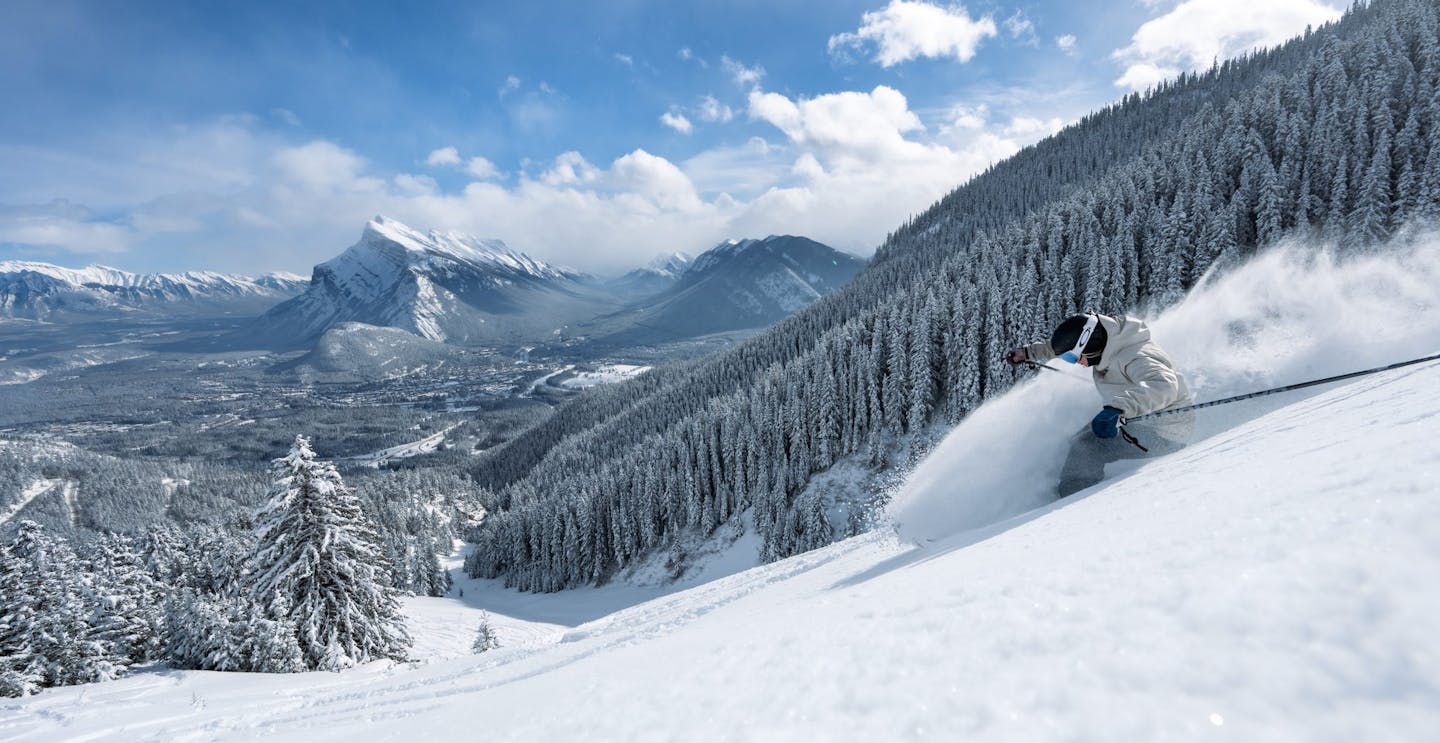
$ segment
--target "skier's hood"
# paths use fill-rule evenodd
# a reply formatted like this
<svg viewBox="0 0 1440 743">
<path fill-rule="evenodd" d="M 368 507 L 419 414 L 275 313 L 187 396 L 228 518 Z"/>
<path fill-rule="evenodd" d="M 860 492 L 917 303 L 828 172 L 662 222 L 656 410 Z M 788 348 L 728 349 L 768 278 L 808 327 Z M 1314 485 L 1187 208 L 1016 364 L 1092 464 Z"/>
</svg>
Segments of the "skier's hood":
<svg viewBox="0 0 1440 743">
<path fill-rule="evenodd" d="M 1122 350 L 1149 342 L 1151 338 L 1151 333 L 1146 324 L 1138 318 L 1122 315 L 1116 318 L 1097 314 L 1100 324 L 1106 330 L 1107 336 L 1106 346 L 1095 369 L 1102 372 L 1108 370 L 1112 360 L 1119 356 Z"/>
</svg>

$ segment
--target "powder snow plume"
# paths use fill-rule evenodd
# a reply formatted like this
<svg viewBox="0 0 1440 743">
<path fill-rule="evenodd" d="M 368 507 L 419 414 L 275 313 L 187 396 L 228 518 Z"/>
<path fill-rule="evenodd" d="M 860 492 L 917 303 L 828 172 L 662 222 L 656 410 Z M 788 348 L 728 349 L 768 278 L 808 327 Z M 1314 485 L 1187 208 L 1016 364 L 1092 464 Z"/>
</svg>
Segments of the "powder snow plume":
<svg viewBox="0 0 1440 743">
<path fill-rule="evenodd" d="M 1407 360 L 1440 352 L 1440 234 L 1429 233 L 1371 250 L 1345 254 L 1292 242 L 1270 249 L 1238 268 L 1208 276 L 1179 304 L 1155 318 L 1147 317 L 1155 340 L 1173 356 L 1199 402 Z M 1054 486 L 1071 436 L 1084 428 L 1101 403 L 1086 371 L 1053 361 L 1066 375 L 1042 373 L 984 405 L 954 429 L 916 469 L 897 492 L 888 509 L 901 538 L 932 539 L 1001 522 L 1052 502 Z M 1328 387 L 1323 386 L 1200 411 L 1194 442 Z M 1139 466 L 1123 462 L 1106 469 L 1110 478 Z"/>
</svg>

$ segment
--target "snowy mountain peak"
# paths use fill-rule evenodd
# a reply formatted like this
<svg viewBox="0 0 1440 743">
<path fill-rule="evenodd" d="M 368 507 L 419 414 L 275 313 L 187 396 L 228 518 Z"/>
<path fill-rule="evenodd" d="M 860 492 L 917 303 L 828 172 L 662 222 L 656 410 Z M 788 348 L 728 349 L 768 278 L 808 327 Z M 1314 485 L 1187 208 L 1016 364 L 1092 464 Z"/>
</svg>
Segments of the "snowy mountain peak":
<svg viewBox="0 0 1440 743">
<path fill-rule="evenodd" d="M 480 238 L 456 231 L 423 233 L 391 218 L 377 216 L 366 224 L 360 241 L 338 258 L 325 264 L 343 273 L 347 262 L 355 263 L 362 272 L 379 268 L 378 261 L 389 263 L 397 269 L 412 267 L 421 269 L 438 267 L 446 263 L 459 263 L 542 279 L 575 278 L 574 272 L 549 265 L 512 250 L 502 240 Z"/>
<path fill-rule="evenodd" d="M 391 218 L 378 216 L 367 222 L 358 241 L 335 258 L 317 265 L 306 293 L 262 317 L 257 329 L 267 337 L 309 342 L 337 323 L 350 321 L 403 329 L 434 341 L 477 342 L 507 334 L 502 328 L 528 327 L 527 316 L 540 323 L 541 308 L 574 293 L 582 274 L 542 262 L 508 248 L 501 240 L 481 238 L 455 231 L 421 231 Z"/>
<path fill-rule="evenodd" d="M 692 257 L 685 253 L 677 251 L 668 255 L 657 257 L 641 269 L 651 271 L 668 276 L 677 276 L 685 271 L 693 261 Z"/>
<path fill-rule="evenodd" d="M 45 262 L 0 261 L 0 315 L 43 319 L 58 311 L 101 311 L 111 309 L 149 309 L 152 305 L 185 302 L 213 304 L 217 302 L 231 303 L 235 301 L 272 303 L 293 295 L 303 287 L 305 279 L 270 276 L 259 279 L 207 271 L 176 273 L 135 273 L 103 265 L 92 265 L 74 270 Z"/>
</svg>

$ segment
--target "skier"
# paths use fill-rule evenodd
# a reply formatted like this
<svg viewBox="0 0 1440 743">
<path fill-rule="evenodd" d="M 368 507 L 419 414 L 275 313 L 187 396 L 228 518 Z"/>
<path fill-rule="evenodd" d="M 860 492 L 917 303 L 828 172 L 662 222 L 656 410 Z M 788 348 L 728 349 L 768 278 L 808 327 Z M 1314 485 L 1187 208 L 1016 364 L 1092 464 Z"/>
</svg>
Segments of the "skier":
<svg viewBox="0 0 1440 743">
<path fill-rule="evenodd" d="M 1191 405 L 1193 401 L 1183 376 L 1177 371 L 1169 356 L 1152 341 L 1149 329 L 1140 319 L 1124 316 L 1116 318 L 1093 313 L 1071 316 L 1059 324 L 1049 342 L 1037 341 L 1011 350 L 1005 358 L 1012 366 L 1027 362 L 1044 363 L 1054 358 L 1091 368 L 1093 380 L 1105 404 L 1092 420 L 1088 431 L 1083 429 L 1073 437 L 1057 488 L 1057 497 L 1063 497 L 1102 481 L 1107 462 L 1167 454 L 1184 448 L 1193 432 L 1194 412 L 1179 413 L 1125 426 L 1126 430 L 1144 445 L 1148 452 L 1118 437 L 1124 419 L 1170 408 Z"/>
</svg>

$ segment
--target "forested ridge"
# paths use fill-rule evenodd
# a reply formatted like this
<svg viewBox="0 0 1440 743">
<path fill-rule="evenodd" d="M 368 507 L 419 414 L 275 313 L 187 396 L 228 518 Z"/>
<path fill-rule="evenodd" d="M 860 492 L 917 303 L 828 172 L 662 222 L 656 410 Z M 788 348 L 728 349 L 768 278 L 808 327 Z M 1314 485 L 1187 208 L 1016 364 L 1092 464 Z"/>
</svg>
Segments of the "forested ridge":
<svg viewBox="0 0 1440 743">
<path fill-rule="evenodd" d="M 1417 0 L 1387 0 L 1354 6 L 1342 20 L 1286 44 L 1125 99 L 971 180 L 887 238 L 870 268 L 848 286 L 733 349 L 709 359 L 666 369 L 571 403 L 550 420 L 489 456 L 476 472 L 503 509 L 477 530 L 468 570 L 529 590 L 555 590 L 601 579 L 687 530 L 708 531 L 750 509 L 767 560 L 822 546 L 835 537 L 819 496 L 804 489 L 811 476 L 845 457 L 922 429 L 939 418 L 952 423 L 1014 382 L 1000 355 L 1011 343 L 1046 332 L 1055 319 L 1082 308 L 1111 312 L 1169 305 L 1215 264 L 1239 260 L 1289 234 L 1348 247 L 1374 243 L 1414 220 L 1433 220 L 1440 211 L 1440 29 L 1434 4 Z"/>
</svg>

